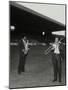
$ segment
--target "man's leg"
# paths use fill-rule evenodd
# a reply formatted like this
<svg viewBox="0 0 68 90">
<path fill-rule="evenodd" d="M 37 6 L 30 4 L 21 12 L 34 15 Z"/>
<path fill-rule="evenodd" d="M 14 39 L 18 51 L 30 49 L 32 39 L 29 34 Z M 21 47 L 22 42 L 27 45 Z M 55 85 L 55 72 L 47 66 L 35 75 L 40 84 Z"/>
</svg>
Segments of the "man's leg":
<svg viewBox="0 0 68 90">
<path fill-rule="evenodd" d="M 19 61 L 18 70 L 18 74 L 21 74 L 22 66 L 22 56 L 20 55 Z"/>
<path fill-rule="evenodd" d="M 54 81 L 58 80 L 57 79 L 57 60 L 55 60 L 54 67 Z"/>
<path fill-rule="evenodd" d="M 61 58 L 59 54 L 58 56 L 58 70 L 59 82 L 61 82 Z"/>
<path fill-rule="evenodd" d="M 25 55 L 23 56 L 22 67 L 22 72 L 25 72 L 25 67 L 26 59 L 27 55 Z"/>
<path fill-rule="evenodd" d="M 53 82 L 57 80 L 57 61 L 55 55 L 53 57 L 53 66 L 54 74 L 54 78 Z"/>
</svg>

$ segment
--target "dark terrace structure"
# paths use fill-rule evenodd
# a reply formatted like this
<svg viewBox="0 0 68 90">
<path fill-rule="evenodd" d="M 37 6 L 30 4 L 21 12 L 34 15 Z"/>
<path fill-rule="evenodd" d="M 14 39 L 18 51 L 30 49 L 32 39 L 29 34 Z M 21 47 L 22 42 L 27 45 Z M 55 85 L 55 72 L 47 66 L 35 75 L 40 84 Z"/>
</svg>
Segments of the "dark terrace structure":
<svg viewBox="0 0 68 90">
<path fill-rule="evenodd" d="M 63 61 L 62 62 L 62 83 L 55 82 L 55 83 L 52 82 L 53 76 L 52 64 L 51 57 L 51 52 L 49 55 L 45 56 L 44 51 L 44 50 L 48 48 L 50 46 L 43 47 L 45 46 L 37 46 L 31 47 L 31 48 L 27 57 L 26 64 L 25 68 L 26 72 L 21 74 L 22 75 L 18 75 L 17 72 L 19 60 L 18 47 L 16 46 L 10 46 L 10 78 L 9 76 L 10 80 L 10 88 L 16 88 L 25 87 L 29 87 L 46 86 L 63 85 L 65 85 L 65 67 L 66 69 L 65 64 L 66 66 L 65 61 L 65 56 L 64 57 Z M 15 2 L 11 2 L 9 3 L 10 13 L 10 26 L 13 25 L 15 26 L 15 30 L 13 32 L 10 28 L 10 42 L 12 42 L 16 40 L 18 41 L 21 38 L 25 35 L 30 38 L 36 41 L 45 42 L 53 41 L 54 37 L 53 39 L 52 31 L 59 31 L 67 29 L 65 28 L 66 26 L 61 23 L 54 20 L 48 17 L 38 13 L 39 12 L 36 12 L 30 9 L 20 5 Z M 63 55 L 65 55 L 65 53 L 65 49 L 63 49 Z M 45 34 L 43 37 L 42 32 L 45 32 Z"/>
<path fill-rule="evenodd" d="M 20 5 L 14 2 L 11 2 L 10 5 L 10 25 L 14 25 L 16 27 L 14 33 L 13 31 L 9 31 L 11 32 L 11 39 L 14 38 L 18 38 L 18 36 L 22 37 L 24 34 L 28 34 L 26 35 L 37 37 L 37 36 L 42 38 L 42 32 L 45 32 L 46 34 L 46 38 L 50 37 L 51 35 L 52 37 L 51 33 L 52 31 L 56 31 L 65 30 L 65 25 L 63 25 L 63 24 L 52 19 L 41 14 L 39 14 L 39 13 L 34 11 L 30 9 Z"/>
</svg>

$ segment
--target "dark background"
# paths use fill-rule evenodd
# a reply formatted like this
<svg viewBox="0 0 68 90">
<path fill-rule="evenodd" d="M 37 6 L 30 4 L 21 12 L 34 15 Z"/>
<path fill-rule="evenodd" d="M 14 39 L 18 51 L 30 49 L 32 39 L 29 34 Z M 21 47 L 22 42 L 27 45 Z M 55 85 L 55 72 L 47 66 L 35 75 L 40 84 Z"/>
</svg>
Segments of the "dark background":
<svg viewBox="0 0 68 90">
<path fill-rule="evenodd" d="M 26 61 L 25 68 L 25 72 L 23 73 L 22 71 L 21 75 L 18 75 L 18 71 L 19 59 L 19 53 L 18 46 L 12 45 L 10 44 L 10 65 L 9 86 L 11 88 L 15 88 L 28 87 L 49 86 L 62 85 L 66 85 L 66 52 L 65 45 L 62 45 L 62 49 L 61 53 L 62 57 L 62 81 L 60 84 L 58 81 L 54 83 L 52 82 L 53 78 L 53 67 L 51 57 L 52 59 L 52 52 L 51 52 L 47 55 L 44 54 L 44 51 L 48 49 L 50 45 L 46 44 L 46 46 L 38 45 L 30 47 L 30 48 Z M 64 25 L 59 23 L 56 21 L 46 18 L 43 17 L 43 15 L 39 16 L 39 14 L 33 13 L 35 11 L 32 11 L 25 7 L 23 8 L 16 7 L 18 6 L 14 4 L 9 3 L 11 4 L 9 5 L 10 11 L 10 26 L 15 26 L 15 30 L 11 30 L 10 28 L 10 43 L 19 42 L 17 41 L 22 38 L 24 35 L 28 37 L 28 39 L 32 40 L 32 41 L 34 40 L 36 42 L 40 42 L 38 41 L 48 43 L 52 41 L 53 43 L 55 35 L 50 34 L 54 31 L 65 30 L 65 26 Z M 42 32 L 45 32 L 45 35 L 42 35 Z M 65 38 L 63 36 L 64 40 L 63 40 L 65 43 Z M 61 38 L 61 36 L 58 37 Z"/>
<path fill-rule="evenodd" d="M 17 40 L 21 38 L 25 35 L 31 38 L 36 39 L 40 41 L 44 41 L 47 42 L 52 40 L 53 42 L 54 38 L 54 35 L 51 34 L 52 30 L 53 31 L 65 30 L 65 26 L 62 25 L 47 19 L 48 18 L 45 19 L 39 16 L 32 13 L 27 10 L 22 9 L 17 7 L 13 5 L 8 6 L 10 7 L 10 26 L 13 25 L 15 26 L 15 30 L 14 31 L 10 30 L 10 40 L 12 41 L 16 39 L 17 39 Z M 45 32 L 45 34 L 43 37 L 42 32 Z"/>
</svg>

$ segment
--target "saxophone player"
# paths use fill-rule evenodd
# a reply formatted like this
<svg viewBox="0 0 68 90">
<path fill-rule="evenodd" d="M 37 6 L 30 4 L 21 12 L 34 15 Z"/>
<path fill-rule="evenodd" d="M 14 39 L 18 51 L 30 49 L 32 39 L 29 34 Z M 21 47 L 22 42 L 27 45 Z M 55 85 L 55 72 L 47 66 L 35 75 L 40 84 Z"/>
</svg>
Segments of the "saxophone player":
<svg viewBox="0 0 68 90">
<path fill-rule="evenodd" d="M 32 41 L 30 44 L 29 39 L 28 41 L 26 36 L 24 36 L 19 42 L 19 61 L 18 70 L 18 74 L 21 74 L 21 72 L 25 72 L 25 68 L 26 58 L 28 54 L 29 50 L 29 46 L 36 46 L 37 44 L 36 43 L 32 43 Z"/>
<path fill-rule="evenodd" d="M 18 74 L 22 74 L 20 73 L 25 71 L 25 66 L 26 58 L 28 54 L 29 48 L 28 46 L 29 42 L 25 36 L 19 41 L 19 61 L 18 70 Z"/>
</svg>

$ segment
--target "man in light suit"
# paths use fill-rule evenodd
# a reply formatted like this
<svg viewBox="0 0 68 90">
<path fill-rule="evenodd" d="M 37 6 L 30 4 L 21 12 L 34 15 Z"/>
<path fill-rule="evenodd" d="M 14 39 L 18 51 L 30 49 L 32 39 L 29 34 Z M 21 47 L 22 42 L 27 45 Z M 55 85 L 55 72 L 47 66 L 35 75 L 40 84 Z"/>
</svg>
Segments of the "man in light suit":
<svg viewBox="0 0 68 90">
<path fill-rule="evenodd" d="M 61 61 L 60 50 L 59 45 L 60 47 L 60 43 L 57 37 L 55 38 L 55 42 L 51 44 L 52 46 L 53 53 L 52 56 L 53 68 L 54 74 L 54 78 L 53 83 L 55 80 L 56 82 L 58 78 L 60 83 L 61 81 Z"/>
</svg>

